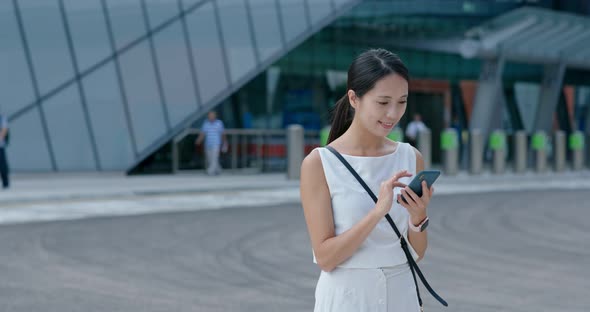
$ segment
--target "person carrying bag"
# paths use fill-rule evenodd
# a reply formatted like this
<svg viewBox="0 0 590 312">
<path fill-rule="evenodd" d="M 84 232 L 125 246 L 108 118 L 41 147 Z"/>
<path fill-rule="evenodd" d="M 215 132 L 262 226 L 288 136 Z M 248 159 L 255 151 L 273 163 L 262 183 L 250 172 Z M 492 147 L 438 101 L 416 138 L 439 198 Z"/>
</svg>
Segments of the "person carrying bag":
<svg viewBox="0 0 590 312">
<path fill-rule="evenodd" d="M 423 312 L 416 275 L 435 298 L 443 305 L 449 306 L 428 284 L 416 262 L 424 257 L 428 243 L 427 226 L 429 222 L 427 211 L 434 189 L 423 182 L 421 197 L 407 186 L 412 176 L 424 169 L 424 162 L 419 151 L 407 143 L 392 141 L 387 137 L 403 116 L 407 108 L 409 74 L 407 69 L 398 56 L 384 49 L 374 49 L 362 53 L 353 62 L 348 70 L 347 91 L 335 106 L 327 146 L 314 149 L 303 161 L 301 168 L 300 187 L 301 201 L 312 248 L 313 261 L 321 270 L 315 289 L 314 312 Z"/>
</svg>

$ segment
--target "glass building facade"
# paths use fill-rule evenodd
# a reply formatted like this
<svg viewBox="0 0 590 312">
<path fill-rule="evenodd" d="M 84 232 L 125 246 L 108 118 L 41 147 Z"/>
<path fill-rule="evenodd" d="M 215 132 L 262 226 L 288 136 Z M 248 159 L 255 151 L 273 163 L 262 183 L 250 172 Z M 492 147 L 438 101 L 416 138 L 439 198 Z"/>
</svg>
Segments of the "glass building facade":
<svg viewBox="0 0 590 312">
<path fill-rule="evenodd" d="M 2 71 L 0 86 L 2 97 L 0 112 L 8 117 L 11 129 L 11 146 L 7 150 L 13 171 L 70 171 L 125 170 L 131 168 L 167 142 L 172 136 L 188 126 L 302 41 L 346 11 L 358 1 L 340 0 L 218 0 L 15 0 L 0 2 L 0 67 Z"/>
</svg>

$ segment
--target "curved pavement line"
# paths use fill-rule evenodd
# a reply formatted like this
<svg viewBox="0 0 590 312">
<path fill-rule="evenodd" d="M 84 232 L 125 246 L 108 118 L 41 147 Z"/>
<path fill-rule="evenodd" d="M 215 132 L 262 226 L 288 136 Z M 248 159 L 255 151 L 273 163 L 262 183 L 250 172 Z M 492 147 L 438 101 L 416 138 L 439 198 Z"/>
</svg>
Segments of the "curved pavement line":
<svg viewBox="0 0 590 312">
<path fill-rule="evenodd" d="M 241 208 L 267 206 L 287 204 L 300 204 L 299 188 L 289 188 L 276 188 L 264 190 L 228 190 L 206 193 L 166 192 L 159 195 L 155 193 L 143 194 L 139 193 L 133 196 L 118 197 L 106 199 L 102 198 L 58 200 L 43 202 L 41 201 L 3 204 L 0 210 L 0 224 L 8 224 L 82 219 L 96 217 L 127 216 L 157 213 L 210 210 L 229 208 Z M 467 180 L 460 183 L 447 183 L 443 180 L 435 185 L 435 196 L 440 195 L 465 194 L 500 192 L 516 192 L 536 190 L 567 190 L 590 189 L 590 179 L 552 180 L 532 180 L 520 181 L 515 179 L 508 182 L 504 181 L 478 181 L 477 185 Z"/>
</svg>

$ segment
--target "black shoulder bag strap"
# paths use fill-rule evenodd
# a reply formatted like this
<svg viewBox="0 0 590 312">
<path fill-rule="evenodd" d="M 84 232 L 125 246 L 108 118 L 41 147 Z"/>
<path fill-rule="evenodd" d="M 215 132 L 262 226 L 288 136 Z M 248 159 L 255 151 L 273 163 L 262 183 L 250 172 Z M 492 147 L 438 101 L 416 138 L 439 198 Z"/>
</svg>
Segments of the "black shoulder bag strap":
<svg viewBox="0 0 590 312">
<path fill-rule="evenodd" d="M 423 284 L 432 296 L 440 302 L 444 307 L 448 306 L 448 303 L 434 291 L 430 285 L 429 285 L 417 264 L 414 260 L 408 248 L 406 240 L 401 234 L 389 214 L 386 214 L 386 218 L 389 223 L 400 240 L 401 246 L 405 254 L 414 279 L 418 299 L 421 309 L 423 305 L 416 278 L 416 272 Z M 325 147 L 334 154 L 345 166 L 358 181 L 376 203 L 377 203 L 378 199 L 364 181 L 346 160 L 342 156 L 340 153 L 330 146 Z"/>
</svg>

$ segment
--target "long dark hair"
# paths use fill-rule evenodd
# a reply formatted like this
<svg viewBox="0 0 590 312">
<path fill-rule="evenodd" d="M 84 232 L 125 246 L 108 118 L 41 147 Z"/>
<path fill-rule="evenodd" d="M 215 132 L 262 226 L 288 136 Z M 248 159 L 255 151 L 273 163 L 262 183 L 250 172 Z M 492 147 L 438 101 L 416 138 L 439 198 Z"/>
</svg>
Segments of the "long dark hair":
<svg viewBox="0 0 590 312">
<path fill-rule="evenodd" d="M 373 88 L 377 82 L 384 77 L 394 73 L 399 75 L 409 82 L 409 75 L 408 70 L 399 57 L 395 54 L 384 49 L 372 49 L 362 53 L 353 61 L 348 70 L 347 87 L 346 92 L 342 98 L 338 100 L 333 110 L 332 115 L 331 129 L 327 143 L 327 145 L 342 135 L 351 126 L 354 115 L 354 108 L 350 105 L 348 95 L 348 90 L 353 90 L 357 97 L 361 97 Z"/>
</svg>

